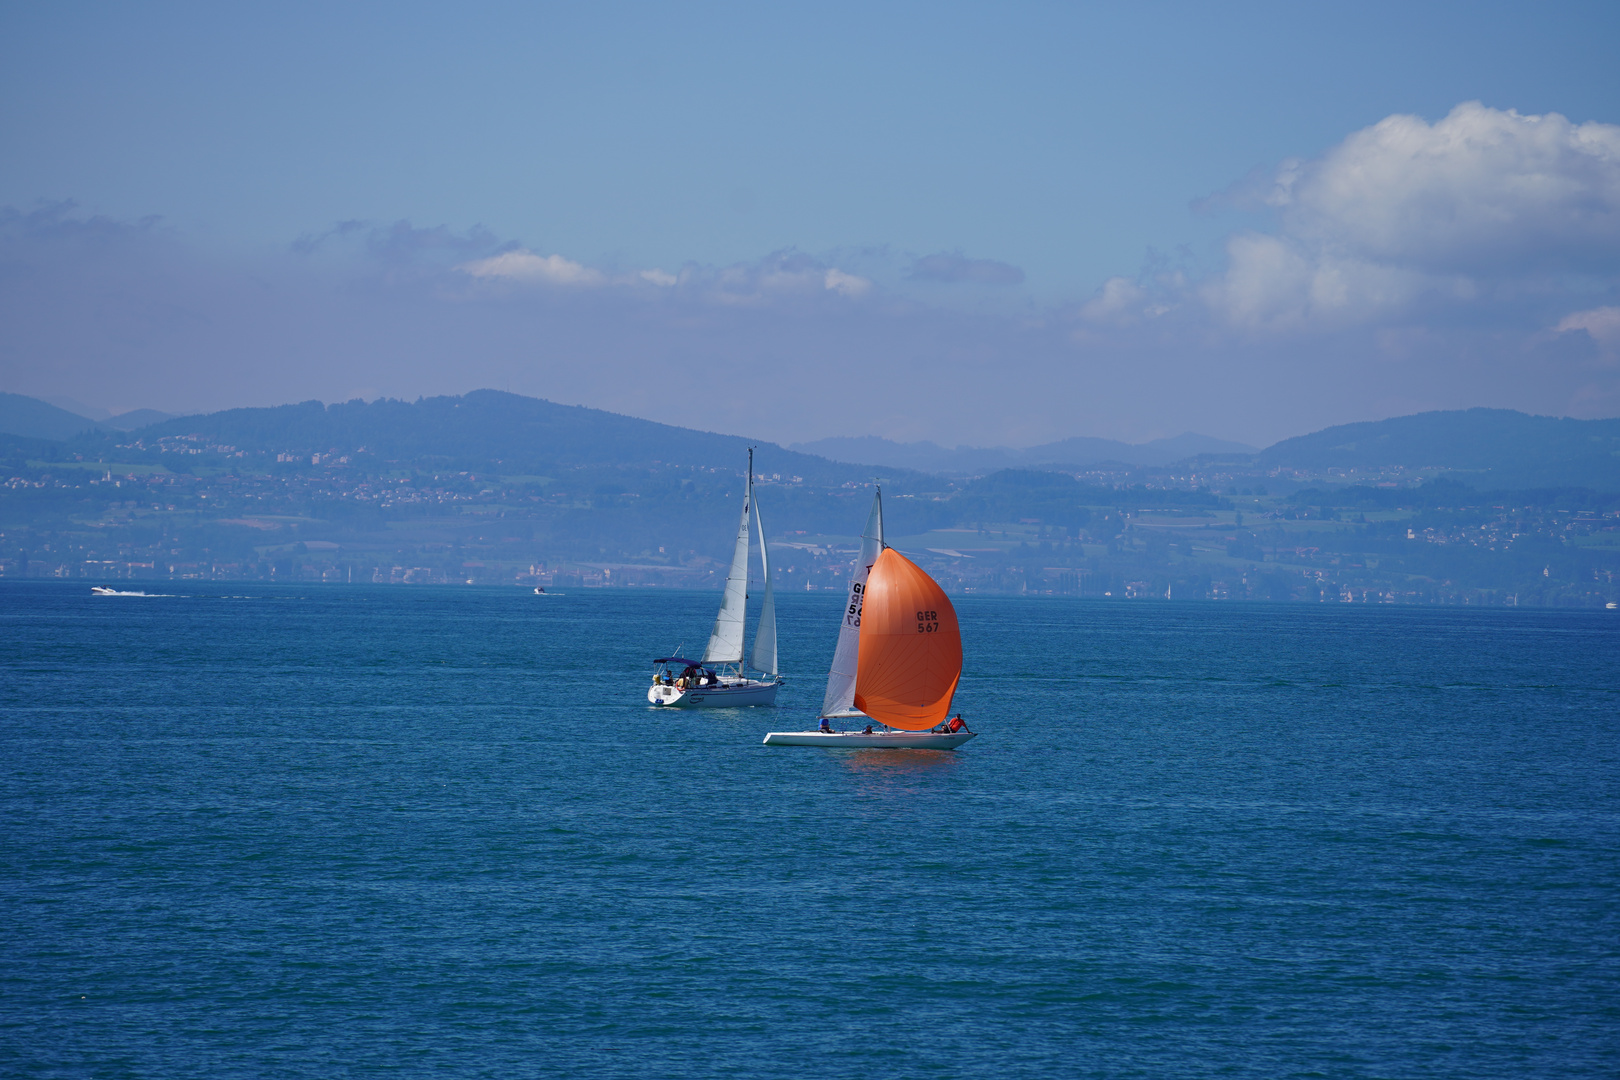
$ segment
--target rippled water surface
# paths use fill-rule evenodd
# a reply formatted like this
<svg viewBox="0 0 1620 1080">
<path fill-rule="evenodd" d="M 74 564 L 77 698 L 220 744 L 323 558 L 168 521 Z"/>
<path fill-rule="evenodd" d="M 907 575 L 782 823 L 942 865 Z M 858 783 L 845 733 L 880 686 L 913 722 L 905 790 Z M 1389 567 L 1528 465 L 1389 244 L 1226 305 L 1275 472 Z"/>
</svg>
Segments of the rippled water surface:
<svg viewBox="0 0 1620 1080">
<path fill-rule="evenodd" d="M 776 709 L 656 713 L 644 704 L 649 657 L 707 639 L 714 594 L 596 589 L 543 598 L 508 589 L 166 586 L 172 597 L 92 597 L 82 583 L 8 583 L 0 596 L 0 1072 L 22 1076 L 169 1077 L 809 1077 L 1554 1077 L 1615 1075 L 1620 1044 L 1620 616 L 1603 612 L 962 599 L 967 668 L 957 702 L 981 736 L 956 753 L 763 748 L 765 730 L 811 726 L 832 647 L 838 594 L 780 598 L 786 687 Z"/>
</svg>

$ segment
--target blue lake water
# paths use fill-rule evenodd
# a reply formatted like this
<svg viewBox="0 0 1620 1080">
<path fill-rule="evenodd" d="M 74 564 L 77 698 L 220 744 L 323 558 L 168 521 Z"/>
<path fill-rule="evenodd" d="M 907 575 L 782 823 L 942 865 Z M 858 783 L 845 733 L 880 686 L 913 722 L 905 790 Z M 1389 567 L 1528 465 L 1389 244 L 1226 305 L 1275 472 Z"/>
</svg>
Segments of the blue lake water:
<svg viewBox="0 0 1620 1080">
<path fill-rule="evenodd" d="M 0 1074 L 46 1077 L 1167 1077 L 1612 1077 L 1620 1064 L 1620 616 L 1598 612 L 962 598 L 966 662 L 958 705 L 981 736 L 955 754 L 762 747 L 764 731 L 813 725 L 841 601 L 835 593 L 780 598 L 785 688 L 775 709 L 658 713 L 644 704 L 650 657 L 707 640 L 716 594 L 602 589 L 543 598 L 508 589 L 147 585 L 174 597 L 96 598 L 82 582 L 2 582 L 0 597 Z"/>
</svg>

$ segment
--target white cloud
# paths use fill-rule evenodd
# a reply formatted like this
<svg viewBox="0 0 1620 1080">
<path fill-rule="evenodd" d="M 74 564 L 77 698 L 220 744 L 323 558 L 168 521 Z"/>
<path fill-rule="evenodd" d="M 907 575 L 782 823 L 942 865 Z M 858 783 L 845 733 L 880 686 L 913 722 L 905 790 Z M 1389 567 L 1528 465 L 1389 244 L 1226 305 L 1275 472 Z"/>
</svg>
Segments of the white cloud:
<svg viewBox="0 0 1620 1080">
<path fill-rule="evenodd" d="M 1083 318 L 1095 322 L 1121 321 L 1135 317 L 1147 299 L 1148 292 L 1135 282 L 1122 276 L 1107 279 L 1097 297 L 1082 306 L 1079 312 Z"/>
<path fill-rule="evenodd" d="M 1526 262 L 1577 267 L 1620 263 L 1620 126 L 1593 122 L 1577 125 L 1556 113 L 1528 117 L 1469 101 L 1432 126 L 1415 116 L 1395 115 L 1354 134 L 1317 161 L 1284 169 L 1272 202 L 1282 210 L 1286 230 L 1294 236 L 1342 249 L 1352 256 L 1446 274 L 1522 268 Z"/>
<path fill-rule="evenodd" d="M 872 280 L 825 264 L 800 252 L 777 252 L 759 261 L 718 268 L 687 267 L 679 276 L 657 268 L 611 276 L 556 254 L 544 256 L 521 249 L 457 265 L 456 270 L 482 280 L 502 280 L 571 287 L 652 286 L 663 290 L 678 287 L 689 299 L 729 306 L 757 306 L 830 292 L 848 298 L 860 297 L 874 287 Z"/>
<path fill-rule="evenodd" d="M 568 286 L 600 286 L 608 283 L 608 278 L 600 272 L 559 255 L 541 256 L 525 250 L 514 250 L 492 257 L 463 264 L 457 268 L 472 276 L 483 279 L 508 279 Z"/>
<path fill-rule="evenodd" d="M 1186 290 L 1186 282 L 1182 273 L 1160 274 L 1154 280 L 1155 288 L 1146 287 L 1134 280 L 1122 277 L 1109 278 L 1094 297 L 1079 308 L 1079 315 L 1083 320 L 1096 324 L 1111 324 L 1118 327 L 1130 327 L 1145 319 L 1155 319 L 1168 314 L 1175 308 L 1175 298 Z"/>
<path fill-rule="evenodd" d="M 1620 306 L 1603 306 L 1572 313 L 1561 320 L 1553 331 L 1558 334 L 1584 331 L 1607 353 L 1611 355 L 1620 350 Z"/>
<path fill-rule="evenodd" d="M 657 267 L 611 276 L 556 254 L 543 256 L 527 250 L 519 249 L 457 265 L 456 269 L 477 279 L 525 282 L 557 286 L 589 287 L 650 285 L 662 289 L 678 287 L 691 298 L 731 306 L 751 306 L 830 292 L 850 299 L 867 293 L 875 284 L 869 279 L 825 264 L 800 252 L 777 252 L 761 260 L 718 268 L 688 267 L 677 276 Z"/>
<path fill-rule="evenodd" d="M 829 268 L 824 275 L 824 286 L 826 290 L 836 292 L 846 296 L 853 297 L 861 295 L 871 287 L 872 283 L 869 279 L 844 272 L 836 268 Z"/>
<path fill-rule="evenodd" d="M 1325 252 L 1292 238 L 1247 232 L 1228 239 L 1228 271 L 1204 284 L 1199 291 L 1206 301 L 1236 325 L 1277 329 L 1329 328 L 1363 320 L 1372 313 L 1394 311 L 1433 289 L 1467 290 L 1466 282 L 1437 282 L 1411 269 Z"/>
<path fill-rule="evenodd" d="M 1397 114 L 1352 135 L 1317 160 L 1283 162 L 1265 201 L 1279 213 L 1277 234 L 1243 233 L 1228 240 L 1229 270 L 1201 290 L 1206 301 L 1234 324 L 1280 328 L 1359 322 L 1394 313 L 1418 301 L 1467 302 L 1481 293 L 1483 284 L 1571 273 L 1610 275 L 1620 272 L 1620 126 L 1593 122 L 1577 125 L 1557 114 L 1526 116 L 1469 102 L 1431 126 L 1419 117 Z"/>
<path fill-rule="evenodd" d="M 1620 343 L 1620 306 L 1604 306 L 1588 310 L 1572 313 L 1564 318 L 1556 327 L 1556 332 L 1562 333 L 1579 330 L 1584 330 L 1596 340 L 1606 343 Z"/>
<path fill-rule="evenodd" d="M 811 293 L 824 286 L 826 275 L 814 268 L 768 267 L 761 269 L 747 264 L 727 268 L 720 276 L 730 294 L 744 293 L 758 298 L 762 294 Z"/>
</svg>

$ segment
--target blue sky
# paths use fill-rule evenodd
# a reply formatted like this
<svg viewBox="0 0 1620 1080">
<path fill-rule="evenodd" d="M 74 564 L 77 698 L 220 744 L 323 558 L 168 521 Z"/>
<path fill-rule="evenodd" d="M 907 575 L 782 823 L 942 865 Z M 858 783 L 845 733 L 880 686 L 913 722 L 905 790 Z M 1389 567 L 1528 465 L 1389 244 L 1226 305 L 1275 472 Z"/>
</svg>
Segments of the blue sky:
<svg viewBox="0 0 1620 1080">
<path fill-rule="evenodd" d="M 870 434 L 955 442 L 1032 442 L 1082 433 L 1146 439 L 1191 428 L 1258 443 L 1327 424 L 1436 407 L 1507 405 L 1582 416 L 1620 414 L 1620 168 L 1609 143 L 1620 122 L 1620 6 L 1610 4 L 828 5 L 7 5 L 0 20 L 0 388 L 122 408 L 200 409 L 290 400 L 466 391 L 482 384 L 771 439 Z M 672 367 L 747 382 L 749 394 L 693 416 L 656 384 Z M 851 379 L 867 391 L 858 407 L 845 406 Z"/>
</svg>

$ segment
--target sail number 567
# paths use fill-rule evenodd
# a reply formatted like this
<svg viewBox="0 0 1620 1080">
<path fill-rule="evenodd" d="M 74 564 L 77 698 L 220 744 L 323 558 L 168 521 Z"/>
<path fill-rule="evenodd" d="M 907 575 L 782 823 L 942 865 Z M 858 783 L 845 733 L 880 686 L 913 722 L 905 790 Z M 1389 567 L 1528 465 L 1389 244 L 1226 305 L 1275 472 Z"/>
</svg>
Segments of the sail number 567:
<svg viewBox="0 0 1620 1080">
<path fill-rule="evenodd" d="M 915 612 L 918 633 L 932 633 L 939 631 L 938 615 L 936 611 L 919 611 Z"/>
</svg>

